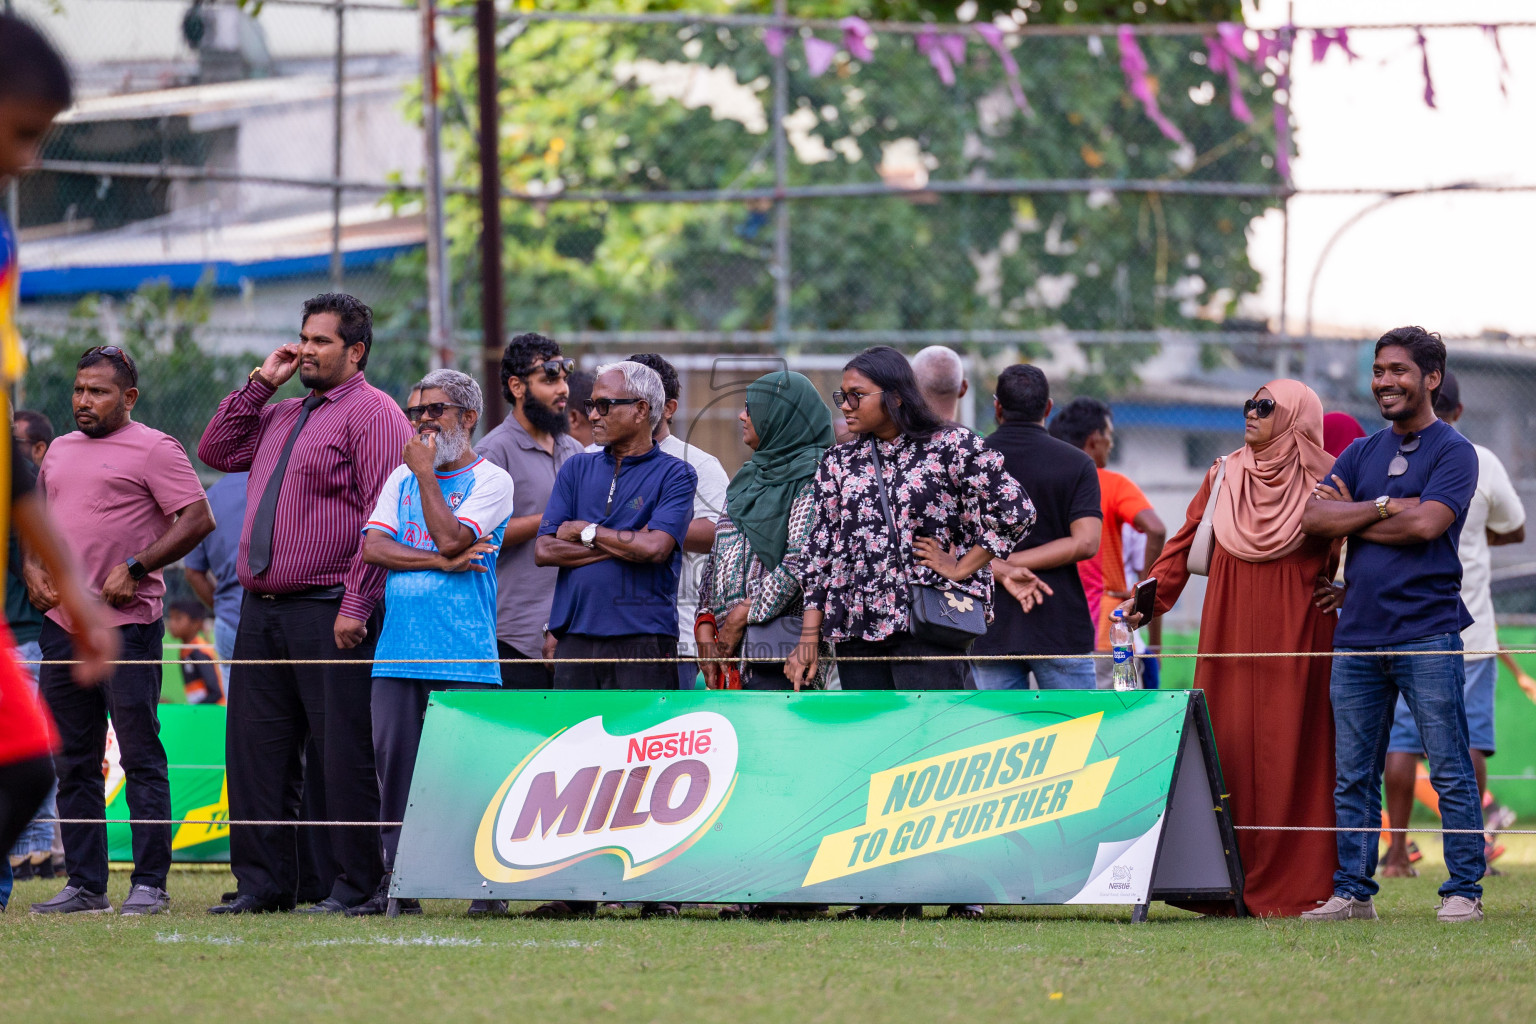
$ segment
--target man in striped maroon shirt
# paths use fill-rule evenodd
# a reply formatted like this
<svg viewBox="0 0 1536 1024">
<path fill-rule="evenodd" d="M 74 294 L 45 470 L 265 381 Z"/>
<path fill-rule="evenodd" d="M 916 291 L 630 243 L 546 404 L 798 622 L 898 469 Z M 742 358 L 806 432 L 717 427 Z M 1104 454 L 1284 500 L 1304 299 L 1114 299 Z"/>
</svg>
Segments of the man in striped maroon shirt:
<svg viewBox="0 0 1536 1024">
<path fill-rule="evenodd" d="M 246 591 L 236 643 L 228 706 L 227 769 L 230 813 L 233 820 L 297 820 L 301 781 L 314 811 L 325 820 L 378 821 L 379 802 L 371 735 L 371 661 L 379 628 L 385 571 L 362 561 L 362 526 L 412 432 L 397 404 L 363 378 L 372 340 L 370 308 L 348 294 L 322 294 L 305 303 L 299 343 L 279 346 L 219 408 L 202 437 L 197 453 L 208 465 L 225 472 L 249 471 L 247 507 L 237 559 L 238 576 Z M 231 862 L 238 894 L 211 913 L 251 913 L 292 909 L 299 881 L 295 828 L 238 826 L 231 828 Z M 383 870 L 378 829 L 335 827 L 324 829 L 337 872 L 327 897 L 308 910 L 334 914 L 365 901 L 378 886 Z M 296 371 L 310 395 L 267 404 Z M 348 660 L 346 664 L 244 665 L 243 660 Z M 321 763 L 301 764 L 307 738 L 311 738 Z"/>
</svg>

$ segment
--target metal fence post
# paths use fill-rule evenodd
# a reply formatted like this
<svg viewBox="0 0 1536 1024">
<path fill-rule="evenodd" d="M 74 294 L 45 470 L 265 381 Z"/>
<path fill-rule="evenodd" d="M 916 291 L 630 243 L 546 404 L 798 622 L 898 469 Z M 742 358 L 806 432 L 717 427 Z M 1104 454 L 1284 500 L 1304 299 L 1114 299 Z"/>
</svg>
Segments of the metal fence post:
<svg viewBox="0 0 1536 1024">
<path fill-rule="evenodd" d="M 345 13 L 344 0 L 337 0 L 335 7 L 335 37 L 332 176 L 335 183 L 332 193 L 332 214 L 331 247 L 329 272 L 332 289 L 339 291 L 343 281 L 344 262 L 342 251 L 342 212 L 343 196 L 340 184 L 343 174 L 344 89 L 345 67 L 344 21 Z"/>
<path fill-rule="evenodd" d="M 500 134 L 496 36 L 497 24 L 494 0 L 476 0 L 476 28 L 478 51 L 479 135 L 481 237 L 481 268 L 482 356 L 485 378 L 485 427 L 489 429 L 499 424 L 504 416 L 504 402 L 499 377 L 502 346 L 505 335 L 502 256 L 502 223 L 500 215 L 499 140 Z"/>
<path fill-rule="evenodd" d="M 454 367 L 456 362 L 450 318 L 449 293 L 443 218 L 443 186 L 440 162 L 440 119 L 435 37 L 436 0 L 423 0 L 421 7 L 422 41 L 422 90 L 426 188 L 424 198 L 425 203 L 429 338 L 433 353 L 433 364 L 437 367 Z"/>
<path fill-rule="evenodd" d="M 774 328 L 778 348 L 782 351 L 787 343 L 787 333 L 791 328 L 791 285 L 790 210 L 783 193 L 787 185 L 787 140 L 784 122 L 787 115 L 787 58 L 788 41 L 786 37 L 774 62 L 773 99 L 775 213 L 774 251 L 772 273 L 774 280 Z M 775 0 L 774 13 L 777 18 L 787 18 L 787 0 Z"/>
</svg>

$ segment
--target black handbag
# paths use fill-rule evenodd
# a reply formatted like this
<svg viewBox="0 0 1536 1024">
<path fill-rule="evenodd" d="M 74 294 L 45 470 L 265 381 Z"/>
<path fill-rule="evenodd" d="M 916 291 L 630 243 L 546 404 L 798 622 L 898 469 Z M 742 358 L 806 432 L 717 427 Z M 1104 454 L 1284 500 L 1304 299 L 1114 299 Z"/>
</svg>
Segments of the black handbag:
<svg viewBox="0 0 1536 1024">
<path fill-rule="evenodd" d="M 987 631 L 985 608 L 979 600 L 962 592 L 909 583 L 909 634 L 918 640 L 963 650 Z M 883 469 L 876 439 L 871 438 L 870 444 L 875 467 L 875 475 L 880 501 L 892 543 L 899 548 L 900 540 L 883 479 Z"/>
<path fill-rule="evenodd" d="M 741 661 L 749 663 L 784 663 L 800 644 L 803 625 L 803 616 L 793 615 L 780 615 L 764 623 L 747 625 L 744 633 L 741 650 Z"/>
</svg>

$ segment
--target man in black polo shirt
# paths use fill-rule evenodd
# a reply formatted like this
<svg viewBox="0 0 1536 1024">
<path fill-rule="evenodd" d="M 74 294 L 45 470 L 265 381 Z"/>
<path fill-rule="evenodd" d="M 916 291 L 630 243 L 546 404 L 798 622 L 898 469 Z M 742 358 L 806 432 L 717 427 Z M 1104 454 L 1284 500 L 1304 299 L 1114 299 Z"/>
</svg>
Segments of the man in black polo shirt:
<svg viewBox="0 0 1536 1024">
<path fill-rule="evenodd" d="M 1002 453 L 1006 470 L 1022 484 L 1037 509 L 1037 524 L 1004 563 L 994 559 L 993 568 L 1001 582 L 1011 569 L 1029 569 L 1050 592 L 1029 610 L 1011 596 L 999 595 L 991 628 L 972 648 L 972 655 L 1019 655 L 1019 661 L 979 661 L 972 666 L 978 689 L 1028 689 L 1031 671 L 1040 689 L 1095 688 L 1093 661 L 1061 656 L 1090 654 L 1094 648 L 1095 628 L 1076 563 L 1096 555 L 1103 529 L 1097 468 L 1082 450 L 1050 436 L 1043 425 L 1052 408 L 1047 379 L 1037 367 L 1025 364 L 1007 367 L 998 379 L 993 409 L 999 428 L 986 439 L 986 446 Z"/>
</svg>

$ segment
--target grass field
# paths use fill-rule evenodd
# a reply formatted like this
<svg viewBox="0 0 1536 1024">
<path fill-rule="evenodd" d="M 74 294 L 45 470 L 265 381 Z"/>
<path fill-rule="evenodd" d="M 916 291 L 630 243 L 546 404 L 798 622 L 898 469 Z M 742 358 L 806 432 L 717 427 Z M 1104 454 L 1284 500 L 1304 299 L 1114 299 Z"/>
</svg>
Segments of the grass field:
<svg viewBox="0 0 1536 1024">
<path fill-rule="evenodd" d="M 178 870 L 171 879 L 173 912 L 153 918 L 36 918 L 26 914 L 26 904 L 53 894 L 58 882 L 20 883 L 9 913 L 0 916 L 0 1021 L 150 1020 L 179 1022 L 292 1019 L 337 1021 L 588 1020 L 693 1022 L 792 1021 L 1091 1021 L 1398 1021 L 1416 1019 L 1528 1021 L 1536 1001 L 1536 837 L 1509 836 L 1503 876 L 1486 881 L 1489 919 L 1481 925 L 1440 926 L 1434 916 L 1441 871 L 1433 838 L 1418 837 L 1427 854 L 1419 879 L 1388 882 L 1378 901 L 1382 922 L 1308 925 L 1295 921 L 1206 920 L 1155 905 L 1147 925 L 1130 925 L 1128 912 L 1060 908 L 993 911 L 980 922 L 729 922 L 699 912 L 678 920 L 642 921 L 625 912 L 585 921 L 469 920 L 461 903 L 430 904 L 423 918 L 316 920 L 288 915 L 229 920 L 203 913 L 232 882 L 224 872 Z M 110 894 L 115 904 L 125 894 L 127 876 L 114 873 Z"/>
</svg>

